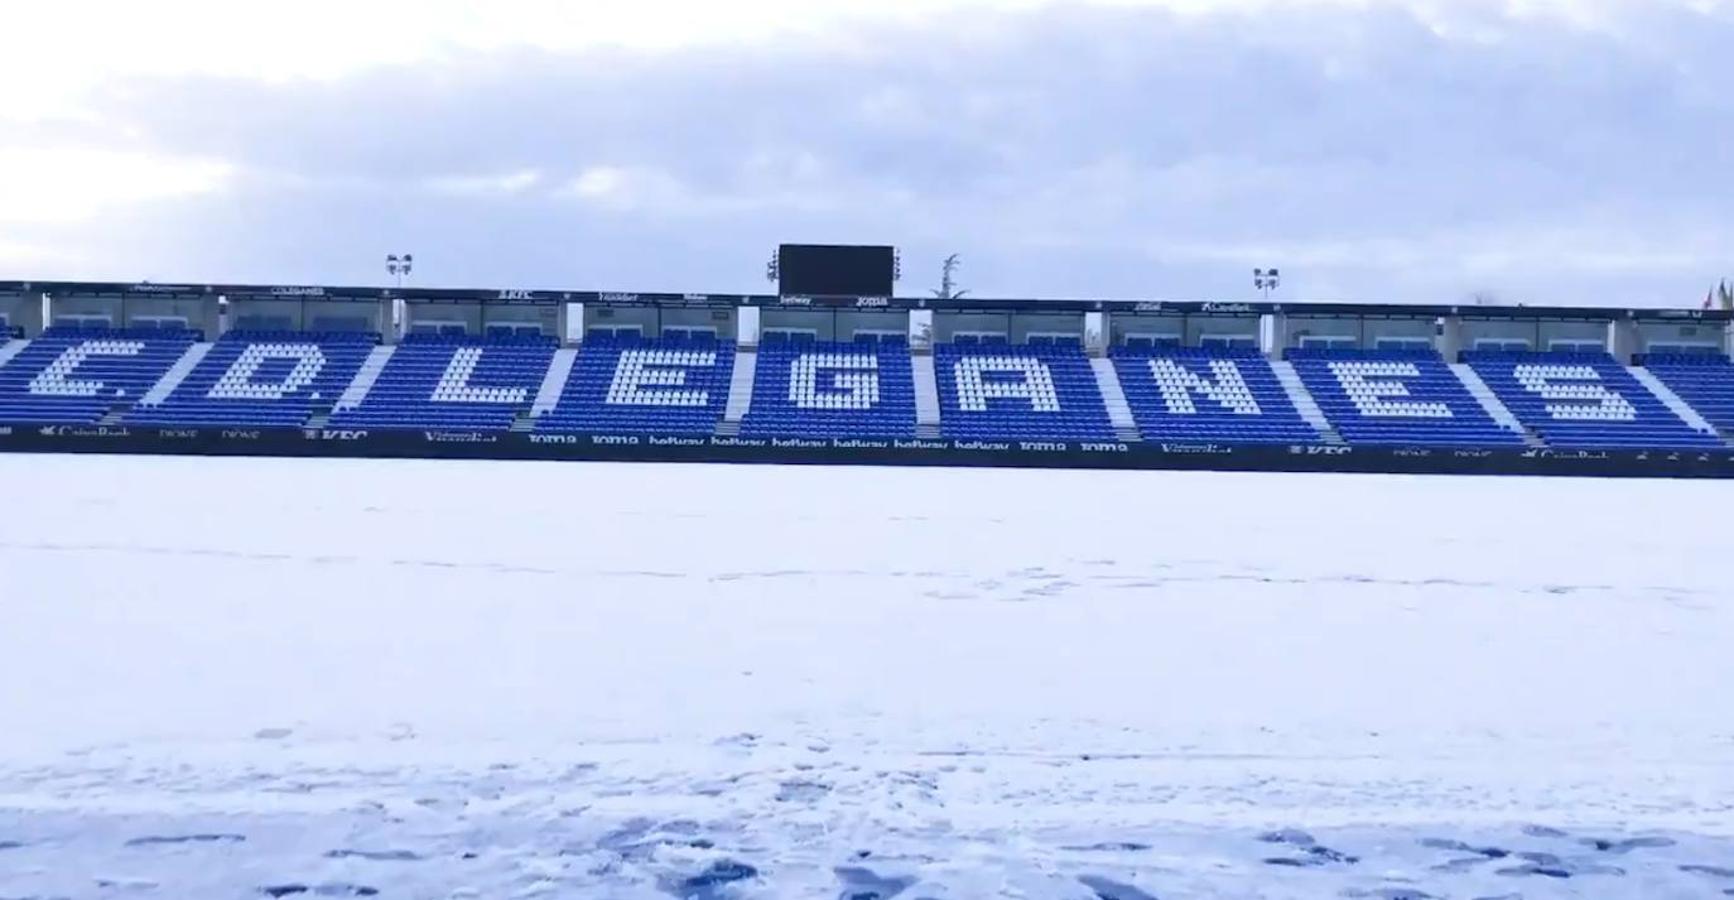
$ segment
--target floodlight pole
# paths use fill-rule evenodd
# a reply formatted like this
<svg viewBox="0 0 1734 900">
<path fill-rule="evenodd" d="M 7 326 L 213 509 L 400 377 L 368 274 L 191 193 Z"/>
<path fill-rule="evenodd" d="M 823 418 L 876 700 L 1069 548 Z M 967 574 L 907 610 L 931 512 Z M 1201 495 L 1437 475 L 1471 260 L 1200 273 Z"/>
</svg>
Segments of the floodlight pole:
<svg viewBox="0 0 1734 900">
<path fill-rule="evenodd" d="M 1273 290 L 1280 286 L 1280 271 L 1275 268 L 1266 269 L 1260 268 L 1254 268 L 1254 288 L 1261 291 L 1264 300 L 1268 301 Z"/>
<path fill-rule="evenodd" d="M 411 274 L 413 263 L 413 254 L 405 253 L 400 256 L 396 254 L 388 254 L 386 258 L 386 271 L 394 277 L 397 289 L 402 288 L 405 277 Z"/>
</svg>

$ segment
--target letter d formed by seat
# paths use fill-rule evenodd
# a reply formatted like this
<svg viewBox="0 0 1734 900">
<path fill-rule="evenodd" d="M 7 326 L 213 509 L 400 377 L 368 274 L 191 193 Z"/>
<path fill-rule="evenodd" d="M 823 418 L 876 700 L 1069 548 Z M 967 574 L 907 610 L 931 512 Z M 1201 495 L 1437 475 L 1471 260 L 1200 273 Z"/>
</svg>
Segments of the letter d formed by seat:
<svg viewBox="0 0 1734 900">
<path fill-rule="evenodd" d="M 316 344 L 253 344 L 247 346 L 221 379 L 207 394 L 208 398 L 262 400 L 279 400 L 308 386 L 316 379 L 327 360 Z M 254 382 L 254 377 L 265 362 L 274 359 L 295 360 L 293 368 L 281 382 Z"/>
</svg>

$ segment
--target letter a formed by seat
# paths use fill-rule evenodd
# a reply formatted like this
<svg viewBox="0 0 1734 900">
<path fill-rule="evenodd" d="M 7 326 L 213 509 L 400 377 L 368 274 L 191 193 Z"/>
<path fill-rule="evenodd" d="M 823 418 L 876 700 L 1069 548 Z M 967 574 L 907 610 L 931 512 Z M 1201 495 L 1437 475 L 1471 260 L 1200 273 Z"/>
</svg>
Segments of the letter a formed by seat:
<svg viewBox="0 0 1734 900">
<path fill-rule="evenodd" d="M 1029 401 L 1032 411 L 1058 413 L 1061 408 L 1051 371 L 1041 360 L 1031 357 L 999 356 L 965 356 L 956 361 L 955 376 L 960 409 L 967 412 L 987 412 L 989 398 L 1023 398 Z M 1019 375 L 1017 380 L 988 380 L 984 376 L 990 373 Z"/>
</svg>

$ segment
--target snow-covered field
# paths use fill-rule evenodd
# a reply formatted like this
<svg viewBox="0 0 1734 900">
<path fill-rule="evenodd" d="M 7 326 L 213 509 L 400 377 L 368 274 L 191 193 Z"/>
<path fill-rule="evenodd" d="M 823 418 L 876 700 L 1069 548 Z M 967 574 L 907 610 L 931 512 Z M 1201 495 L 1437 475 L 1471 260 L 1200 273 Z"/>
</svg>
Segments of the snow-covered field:
<svg viewBox="0 0 1734 900">
<path fill-rule="evenodd" d="M 0 475 L 0 897 L 305 897 L 894 898 L 1712 897 L 1734 892 L 1734 485 L 1719 483 L 1325 476 L 3 456 Z"/>
</svg>

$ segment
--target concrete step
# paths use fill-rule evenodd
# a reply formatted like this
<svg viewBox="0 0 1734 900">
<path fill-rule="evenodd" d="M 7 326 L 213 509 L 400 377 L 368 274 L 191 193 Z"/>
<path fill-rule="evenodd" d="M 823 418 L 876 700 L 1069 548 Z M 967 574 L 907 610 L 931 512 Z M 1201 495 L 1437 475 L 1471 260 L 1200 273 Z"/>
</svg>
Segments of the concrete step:
<svg viewBox="0 0 1734 900">
<path fill-rule="evenodd" d="M 1274 360 L 1270 364 L 1285 392 L 1301 417 L 1319 433 L 1323 442 L 1328 444 L 1341 445 L 1346 443 L 1339 433 L 1329 421 L 1298 375 L 1292 364 L 1285 360 Z"/>
<path fill-rule="evenodd" d="M 1669 387 L 1645 367 L 1633 366 L 1628 368 L 1635 378 L 1656 396 L 1669 410 L 1673 412 L 1690 427 L 1700 432 L 1716 436 L 1726 441 L 1727 437 L 1719 432 L 1714 426 L 1680 397 Z"/>
<path fill-rule="evenodd" d="M 739 423 L 750 410 L 752 395 L 756 377 L 756 349 L 737 349 L 731 374 L 729 395 L 723 418 L 724 423 L 735 423 L 737 435 Z"/>
<path fill-rule="evenodd" d="M 578 350 L 574 348 L 561 348 L 556 351 L 549 369 L 545 375 L 529 411 L 532 417 L 538 417 L 554 410 L 558 404 L 577 358 Z"/>
<path fill-rule="evenodd" d="M 206 342 L 192 344 L 183 355 L 169 370 L 139 401 L 139 405 L 148 406 L 156 406 L 166 401 L 213 348 L 214 344 Z"/>
<path fill-rule="evenodd" d="M 13 340 L 0 345 L 0 368 L 5 365 L 30 345 L 31 341 L 27 340 Z"/>
<path fill-rule="evenodd" d="M 341 410 L 352 409 L 361 405 L 384 369 L 395 351 L 395 345 L 383 345 L 374 347 L 355 377 L 340 397 L 335 408 Z"/>
<path fill-rule="evenodd" d="M 921 426 L 932 426 L 936 437 L 941 418 L 935 366 L 932 354 L 917 352 L 912 358 L 918 431 L 919 436 Z"/>
<path fill-rule="evenodd" d="M 1142 439 L 1112 360 L 1101 357 L 1091 357 L 1090 364 L 1103 400 L 1109 421 L 1121 441 L 1136 441 Z"/>
<path fill-rule="evenodd" d="M 1484 410 L 1497 424 L 1522 436 L 1526 446 L 1539 448 L 1545 446 L 1545 442 L 1532 430 L 1518 420 L 1472 368 L 1469 364 L 1453 363 L 1448 366 Z"/>
</svg>

